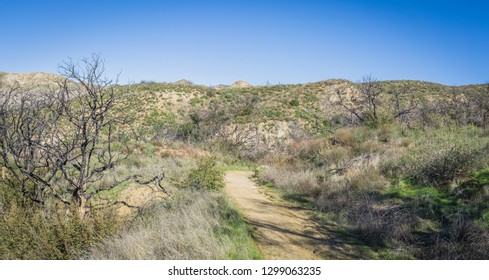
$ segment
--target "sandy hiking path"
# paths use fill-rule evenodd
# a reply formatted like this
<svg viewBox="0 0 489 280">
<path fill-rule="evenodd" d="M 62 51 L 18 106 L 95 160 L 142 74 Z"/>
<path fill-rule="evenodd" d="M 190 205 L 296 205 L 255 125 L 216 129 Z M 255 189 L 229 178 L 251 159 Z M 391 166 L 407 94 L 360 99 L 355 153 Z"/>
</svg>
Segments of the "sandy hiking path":
<svg viewBox="0 0 489 280">
<path fill-rule="evenodd" d="M 279 259 L 283 260 L 292 259 L 304 260 L 323 259 L 343 259 L 358 258 L 344 251 L 343 242 L 336 237 L 332 239 L 327 230 L 321 227 L 311 219 L 311 212 L 297 206 L 290 205 L 279 200 L 273 200 L 265 189 L 258 187 L 250 178 L 253 172 L 245 171 L 227 171 L 225 179 L 225 191 L 230 198 L 235 203 L 246 219 L 254 228 L 254 239 L 266 259 Z"/>
</svg>

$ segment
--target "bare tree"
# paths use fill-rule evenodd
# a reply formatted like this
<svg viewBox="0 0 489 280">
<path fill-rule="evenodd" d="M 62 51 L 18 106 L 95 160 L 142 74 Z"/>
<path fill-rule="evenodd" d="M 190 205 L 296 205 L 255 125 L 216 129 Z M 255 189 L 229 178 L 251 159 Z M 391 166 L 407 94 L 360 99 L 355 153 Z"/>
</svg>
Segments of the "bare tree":
<svg viewBox="0 0 489 280">
<path fill-rule="evenodd" d="M 392 114 L 394 118 L 399 120 L 399 122 L 403 123 L 407 123 L 409 120 L 408 116 L 414 113 L 418 106 L 418 102 L 411 93 L 410 89 L 406 84 L 399 89 L 392 89 L 388 92 L 391 94 L 391 106 Z"/>
<path fill-rule="evenodd" d="M 475 109 L 476 105 L 472 104 L 476 94 L 472 93 L 463 92 L 458 88 L 452 88 L 445 98 L 439 100 L 433 105 L 437 107 L 438 114 L 441 118 L 455 123 L 456 125 L 461 126 L 466 125 L 470 123 L 474 123 L 474 119 Z"/>
<path fill-rule="evenodd" d="M 123 88 L 104 76 L 104 62 L 97 54 L 78 63 L 69 60 L 60 66 L 60 72 L 65 78 L 54 88 L 43 91 L 26 92 L 17 87 L 4 88 L 0 92 L 0 154 L 1 158 L 0 165 L 9 172 L 1 178 L 2 182 L 20 192 L 32 201 L 42 204 L 46 201 L 46 197 L 57 199 L 67 205 L 76 205 L 82 218 L 90 209 L 90 199 L 102 192 L 116 187 L 124 182 L 132 180 L 145 185 L 155 181 L 162 191 L 170 195 L 161 185 L 163 174 L 145 180 L 137 173 L 115 181 L 112 185 L 104 186 L 97 184 L 115 165 L 127 158 L 127 152 L 120 148 L 116 152 L 113 148 L 117 138 L 118 127 L 125 122 L 123 112 L 117 111 L 117 105 L 123 93 Z"/>
<path fill-rule="evenodd" d="M 338 99 L 338 105 L 351 115 L 350 122 L 368 123 L 376 127 L 380 119 L 379 110 L 381 103 L 380 96 L 382 92 L 382 86 L 379 81 L 378 81 L 370 75 L 364 76 L 362 82 L 359 84 L 357 92 L 349 96 L 345 96 L 345 92 L 339 90 L 336 92 Z"/>
<path fill-rule="evenodd" d="M 480 88 L 477 92 L 469 96 L 468 98 L 472 108 L 474 108 L 474 120 L 476 124 L 484 128 L 487 128 L 489 121 L 489 83 L 484 86 Z"/>
<path fill-rule="evenodd" d="M 60 159 L 68 163 L 60 166 L 63 177 L 70 187 L 73 200 L 78 207 L 82 216 L 89 210 L 89 200 L 100 192 L 112 189 L 126 181 L 133 180 L 141 184 L 148 184 L 154 181 L 166 194 L 170 194 L 161 186 L 162 174 L 146 180 L 142 180 L 142 175 L 136 174 L 130 175 L 108 186 L 103 186 L 89 192 L 88 188 L 104 177 L 107 172 L 120 162 L 128 157 L 123 151 L 114 152 L 113 145 L 115 140 L 114 135 L 118 125 L 122 125 L 125 121 L 123 112 L 117 110 L 116 106 L 123 94 L 123 89 L 117 86 L 117 82 L 106 78 L 104 64 L 98 55 L 93 55 L 88 59 L 83 59 L 79 65 L 70 60 L 60 66 L 61 74 L 66 77 L 60 88 L 57 100 L 63 105 L 63 119 L 71 130 L 68 136 L 60 141 L 63 150 L 67 151 L 68 157 Z"/>
<path fill-rule="evenodd" d="M 56 103 L 53 95 L 47 92 L 36 92 L 22 91 L 18 84 L 12 85 L 0 85 L 0 161 L 3 171 L 0 180 L 3 184 L 22 193 L 24 197 L 41 204 L 45 203 L 45 193 L 49 190 L 57 196 L 52 183 L 60 169 L 61 164 L 53 153 L 59 153 L 56 144 L 59 127 L 56 124 L 59 119 L 59 104 Z M 61 197 L 57 197 L 62 201 L 67 202 Z"/>
</svg>

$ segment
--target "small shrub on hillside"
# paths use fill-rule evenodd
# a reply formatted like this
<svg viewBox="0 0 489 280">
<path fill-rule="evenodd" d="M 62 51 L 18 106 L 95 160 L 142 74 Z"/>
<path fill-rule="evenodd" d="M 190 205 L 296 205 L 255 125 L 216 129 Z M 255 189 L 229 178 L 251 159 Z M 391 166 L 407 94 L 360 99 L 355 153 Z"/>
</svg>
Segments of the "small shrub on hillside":
<svg viewBox="0 0 489 280">
<path fill-rule="evenodd" d="M 338 143 L 344 146 L 353 147 L 355 143 L 354 144 L 354 139 L 353 135 L 352 130 L 351 128 L 341 128 L 337 130 L 336 130 L 335 134 L 334 134 L 332 139 L 333 141 L 333 143 Z"/>
<path fill-rule="evenodd" d="M 375 201 L 375 196 L 371 194 L 364 194 L 364 196 L 360 196 L 357 201 L 356 206 L 349 210 L 348 217 L 352 226 L 351 228 L 353 232 L 369 245 L 378 246 L 388 246 L 395 247 L 399 244 L 405 245 L 414 242 L 416 238 L 413 233 L 413 231 L 418 223 L 417 217 L 411 209 L 400 205 L 390 204 L 379 201 Z"/>
<path fill-rule="evenodd" d="M 343 176 L 334 175 L 325 180 L 322 185 L 322 192 L 316 201 L 316 207 L 321 210 L 327 212 L 332 212 L 340 216 L 344 216 L 345 211 L 354 206 L 355 199 L 369 197 L 365 194 L 379 194 L 386 188 L 388 183 L 384 177 L 379 174 L 374 168 L 371 169 L 357 170 L 352 170 L 348 172 Z"/>
<path fill-rule="evenodd" d="M 153 144 L 149 143 L 145 143 L 143 144 L 144 152 L 147 155 L 152 155 L 156 152 L 156 148 Z"/>
<path fill-rule="evenodd" d="M 327 143 L 321 139 L 308 139 L 304 137 L 298 137 L 298 139 L 291 142 L 288 146 L 288 153 L 294 157 L 299 159 L 308 160 L 312 162 L 317 162 L 321 156 L 322 150 L 326 149 Z"/>
<path fill-rule="evenodd" d="M 185 185 L 193 189 L 200 190 L 216 190 L 224 188 L 224 173 L 222 169 L 218 167 L 215 158 L 206 158 L 200 160 L 196 169 L 192 170 L 189 174 L 184 184 Z"/>
<path fill-rule="evenodd" d="M 299 100 L 296 98 L 295 98 L 291 100 L 290 99 L 289 104 L 290 106 L 295 107 L 299 106 Z"/>
<path fill-rule="evenodd" d="M 368 166 L 366 162 L 365 165 L 361 166 L 359 170 L 352 170 L 347 173 L 345 177 L 345 180 L 349 188 L 356 190 L 383 191 L 388 184 L 387 180 L 377 171 L 373 165 Z"/>
</svg>

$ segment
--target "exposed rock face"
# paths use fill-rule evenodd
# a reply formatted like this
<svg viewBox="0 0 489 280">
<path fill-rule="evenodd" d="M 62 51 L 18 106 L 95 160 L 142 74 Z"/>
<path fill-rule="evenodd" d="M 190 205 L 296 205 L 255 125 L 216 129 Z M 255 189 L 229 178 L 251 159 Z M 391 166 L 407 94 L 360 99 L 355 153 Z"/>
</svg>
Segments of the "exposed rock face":
<svg viewBox="0 0 489 280">
<path fill-rule="evenodd" d="M 252 87 L 252 85 L 246 82 L 242 81 L 238 81 L 234 82 L 230 87 L 233 88 L 245 88 Z"/>
</svg>

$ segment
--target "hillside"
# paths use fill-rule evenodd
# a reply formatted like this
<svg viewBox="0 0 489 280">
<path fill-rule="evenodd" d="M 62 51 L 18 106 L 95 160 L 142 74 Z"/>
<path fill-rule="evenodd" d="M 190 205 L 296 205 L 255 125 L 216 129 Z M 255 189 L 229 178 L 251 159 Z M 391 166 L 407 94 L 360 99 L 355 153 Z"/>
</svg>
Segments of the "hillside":
<svg viewBox="0 0 489 280">
<path fill-rule="evenodd" d="M 330 80 L 313 83 L 292 85 L 258 86 L 214 88 L 191 85 L 180 85 L 161 83 L 151 83 L 137 84 L 132 87 L 133 93 L 128 100 L 130 109 L 138 115 L 139 127 L 147 131 L 162 123 L 175 124 L 189 122 L 189 115 L 198 112 L 202 114 L 211 107 L 215 109 L 226 109 L 227 113 L 232 110 L 243 110 L 235 106 L 254 106 L 253 114 L 242 114 L 227 121 L 245 128 L 245 124 L 258 123 L 260 128 L 263 132 L 268 131 L 272 134 L 286 136 L 290 131 L 290 126 L 298 125 L 306 130 L 321 133 L 328 130 L 338 122 L 345 122 L 339 116 L 343 113 L 343 109 L 338 106 L 334 105 L 338 100 L 337 91 L 347 98 L 358 93 L 358 83 L 342 80 Z M 434 102 L 440 99 L 448 99 L 452 93 L 456 92 L 462 95 L 479 90 L 484 86 L 476 85 L 453 87 L 433 83 L 417 81 L 386 81 L 381 83 L 383 92 L 382 97 L 384 103 L 389 102 L 389 92 L 409 87 L 409 91 L 405 95 L 400 102 L 409 102 L 413 99 L 420 103 Z"/>
<path fill-rule="evenodd" d="M 0 80 L 4 83 L 11 85 L 17 83 L 23 87 L 33 88 L 34 87 L 54 85 L 58 80 L 62 78 L 62 76 L 55 74 L 38 72 L 34 73 L 14 73 L 0 72 Z"/>
<path fill-rule="evenodd" d="M 91 84 L 88 88 L 75 78 L 65 96 L 46 92 L 61 76 L 41 73 L 21 74 L 2 73 L 1 95 L 8 97 L 4 89 L 16 82 L 21 86 L 12 96 L 26 99 L 23 115 L 15 102 L 3 104 L 0 121 L 7 133 L 2 134 L 2 176 L 0 180 L 0 254 L 2 258 L 245 259 L 287 256 L 280 245 L 293 244 L 297 252 L 309 246 L 296 246 L 312 235 L 317 249 L 301 253 L 309 258 L 428 259 L 485 259 L 489 250 L 489 162 L 486 156 L 489 149 L 489 85 L 448 86 L 422 81 L 376 81 L 368 77 L 359 83 L 343 80 L 329 80 L 306 84 L 254 86 L 240 80 L 230 86 L 206 87 L 183 80 L 172 83 L 143 82 L 132 85 Z M 286 220 L 285 215 L 298 217 L 317 231 L 297 238 L 289 233 L 283 235 L 283 244 L 264 244 L 271 231 L 262 224 L 278 226 L 272 215 L 261 215 L 242 202 L 243 198 L 228 193 L 238 186 L 224 183 L 225 170 L 236 175 L 254 191 L 247 193 L 269 209 L 285 209 L 278 220 Z M 92 164 L 85 167 L 98 175 L 79 186 L 69 176 L 83 176 L 80 157 L 87 145 L 93 145 Z M 41 88 L 44 100 L 27 99 Z M 294 220 L 294 231 L 300 232 L 300 222 Z M 254 183 L 241 175 L 253 174 Z M 261 225 L 249 227 L 256 217 Z M 239 202 L 235 205 L 228 200 L 228 195 Z M 86 128 L 99 130 L 87 133 Z M 93 138 L 81 142 L 88 135 Z"/>
</svg>

